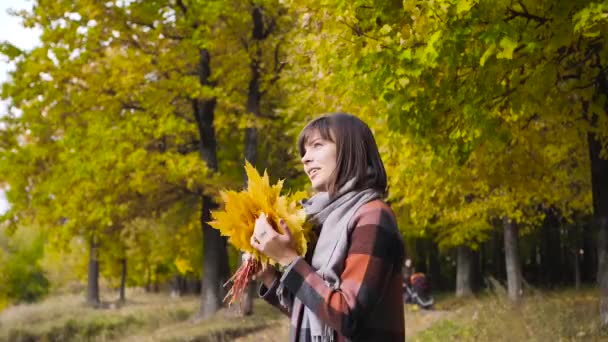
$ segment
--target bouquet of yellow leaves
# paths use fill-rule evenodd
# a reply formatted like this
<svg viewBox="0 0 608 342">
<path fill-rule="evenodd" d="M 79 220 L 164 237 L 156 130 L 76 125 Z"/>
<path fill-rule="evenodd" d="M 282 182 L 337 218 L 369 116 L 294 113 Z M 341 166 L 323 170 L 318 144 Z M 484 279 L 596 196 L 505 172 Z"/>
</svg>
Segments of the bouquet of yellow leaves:
<svg viewBox="0 0 608 342">
<path fill-rule="evenodd" d="M 248 181 L 248 188 L 240 192 L 232 191 L 221 191 L 220 195 L 224 203 L 224 209 L 212 212 L 213 221 L 209 222 L 212 227 L 219 230 L 221 235 L 229 237 L 228 242 L 240 251 L 249 253 L 251 257 L 244 261 L 230 280 L 233 284 L 225 299 L 231 297 L 230 303 L 234 303 L 240 296 L 246 288 L 252 276 L 269 264 L 277 264 L 277 262 L 260 253 L 249 244 L 253 233 L 256 219 L 263 213 L 265 213 L 271 226 L 279 233 L 284 234 L 279 223 L 282 218 L 291 230 L 297 252 L 301 255 L 306 255 L 307 242 L 311 228 L 305 221 L 306 217 L 304 210 L 298 203 L 306 196 L 306 192 L 297 192 L 291 195 L 280 195 L 284 183 L 281 179 L 274 185 L 270 185 L 269 177 L 266 171 L 262 177 L 253 166 L 247 162 L 245 168 Z"/>
</svg>

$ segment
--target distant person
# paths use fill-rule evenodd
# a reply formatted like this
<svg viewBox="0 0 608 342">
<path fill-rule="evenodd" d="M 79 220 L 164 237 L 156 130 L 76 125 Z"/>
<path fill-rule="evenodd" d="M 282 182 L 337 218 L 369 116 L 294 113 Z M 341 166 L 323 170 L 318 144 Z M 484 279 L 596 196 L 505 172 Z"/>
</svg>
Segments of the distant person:
<svg viewBox="0 0 608 342">
<path fill-rule="evenodd" d="M 386 173 L 371 130 L 363 121 L 352 115 L 337 112 L 311 121 L 300 134 L 298 145 L 304 169 L 317 193 L 303 204 L 309 221 L 315 228 L 319 238 L 310 247 L 307 257 L 299 257 L 294 248 L 288 227 L 281 221 L 284 234 L 277 233 L 263 215 L 257 220 L 252 239 L 252 246 L 262 253 L 279 262 L 284 268 L 281 274 L 271 266 L 256 276 L 264 283 L 260 289 L 261 297 L 291 316 L 290 341 L 310 342 L 343 341 L 405 341 L 404 306 L 402 302 L 402 268 L 404 256 L 404 246 L 393 212 L 383 200 L 387 187 Z"/>
<path fill-rule="evenodd" d="M 430 309 L 434 303 L 434 301 L 431 295 L 431 288 L 429 280 L 424 273 L 416 272 L 410 259 L 407 259 L 404 265 L 404 278 L 403 283 L 404 293 L 403 297 L 405 303 L 412 304 L 416 304 L 422 308 L 426 309 Z"/>
</svg>

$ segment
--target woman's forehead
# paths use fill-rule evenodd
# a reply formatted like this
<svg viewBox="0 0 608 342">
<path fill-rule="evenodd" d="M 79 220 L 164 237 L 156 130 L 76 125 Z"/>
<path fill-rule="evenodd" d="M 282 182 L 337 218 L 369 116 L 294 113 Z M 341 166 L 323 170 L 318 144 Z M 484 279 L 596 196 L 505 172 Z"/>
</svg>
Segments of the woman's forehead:
<svg viewBox="0 0 608 342">
<path fill-rule="evenodd" d="M 307 145 L 308 145 L 319 139 L 323 139 L 318 129 L 314 129 L 307 133 L 304 140 L 306 146 Z"/>
<path fill-rule="evenodd" d="M 333 141 L 331 131 L 327 132 L 323 132 L 319 129 L 317 128 L 313 128 L 306 132 L 304 136 L 304 145 L 309 145 L 313 143 L 317 140 Z M 327 134 L 322 134 L 325 133 Z"/>
</svg>

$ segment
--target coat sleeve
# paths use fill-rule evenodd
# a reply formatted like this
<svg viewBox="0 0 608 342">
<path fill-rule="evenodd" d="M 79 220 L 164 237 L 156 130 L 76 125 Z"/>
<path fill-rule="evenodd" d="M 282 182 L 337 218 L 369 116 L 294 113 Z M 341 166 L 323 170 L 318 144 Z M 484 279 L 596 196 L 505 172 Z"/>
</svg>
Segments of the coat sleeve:
<svg viewBox="0 0 608 342">
<path fill-rule="evenodd" d="M 397 244 L 402 243 L 392 213 L 382 208 L 377 208 L 361 215 L 356 219 L 354 227 L 350 237 L 350 243 L 345 262 L 345 267 L 340 277 L 340 288 L 334 289 L 326 284 L 321 276 L 317 274 L 310 264 L 302 258 L 296 259 L 285 271 L 281 280 L 289 290 L 323 321 L 341 334 L 350 338 L 354 337 L 368 315 L 373 311 L 385 292 L 395 268 L 400 266 L 400 258 L 399 253 L 404 249 Z"/>
<path fill-rule="evenodd" d="M 284 315 L 290 316 L 291 308 L 293 300 L 292 298 L 293 296 L 288 289 L 284 288 L 282 296 L 283 295 L 285 306 L 281 304 L 277 294 L 277 290 L 279 286 L 281 274 L 277 272 L 277 275 L 273 283 L 270 288 L 266 287 L 262 282 L 258 290 L 258 295 L 268 303 L 280 310 Z"/>
</svg>

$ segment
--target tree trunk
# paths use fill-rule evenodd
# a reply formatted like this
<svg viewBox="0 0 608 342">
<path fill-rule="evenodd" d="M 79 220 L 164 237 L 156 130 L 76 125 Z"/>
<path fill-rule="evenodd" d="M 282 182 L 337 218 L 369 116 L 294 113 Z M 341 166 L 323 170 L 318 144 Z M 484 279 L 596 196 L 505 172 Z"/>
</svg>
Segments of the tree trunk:
<svg viewBox="0 0 608 342">
<path fill-rule="evenodd" d="M 579 215 L 574 215 L 574 224 L 568 225 L 566 234 L 567 237 L 564 242 L 566 256 L 565 260 L 572 260 L 571 266 L 572 268 L 571 278 L 569 274 L 567 283 L 571 283 L 573 281 L 576 289 L 580 289 L 582 276 L 581 265 L 581 256 L 579 253 L 582 247 L 583 237 L 583 227 L 581 223 L 581 219 Z"/>
<path fill-rule="evenodd" d="M 218 230 L 212 228 L 208 223 L 211 219 L 210 210 L 214 209 L 216 205 L 210 196 L 203 196 L 204 208 L 201 217 L 201 221 L 204 239 L 203 244 L 203 278 L 201 282 L 201 306 L 199 316 L 204 319 L 209 317 L 220 309 L 222 305 L 223 291 L 223 285 L 227 278 L 223 264 L 228 262 L 228 258 L 226 248 L 226 240 L 220 234 Z"/>
<path fill-rule="evenodd" d="M 577 290 L 580 289 L 581 285 L 581 280 L 580 263 L 579 252 L 578 248 L 575 248 L 573 252 L 574 272 L 574 277 L 575 287 Z"/>
<path fill-rule="evenodd" d="M 593 214 L 593 221 L 598 233 L 597 244 L 598 267 L 597 274 L 597 279 L 600 290 L 600 322 L 603 327 L 608 326 L 608 225 L 608 160 L 600 158 L 601 144 L 590 132 L 588 135 L 588 142 L 590 154 L 592 178 Z"/>
<path fill-rule="evenodd" d="M 477 265 L 476 269 L 475 279 L 476 289 L 473 290 L 479 290 L 483 288 L 485 283 L 485 278 L 487 270 L 487 251 L 486 249 L 488 244 L 487 241 L 481 244 L 480 244 L 477 255 L 478 260 L 477 261 L 478 267 Z"/>
<path fill-rule="evenodd" d="M 199 318 L 206 319 L 220 309 L 222 302 L 222 290 L 223 280 L 227 279 L 228 259 L 226 247 L 226 239 L 220 235 L 219 231 L 212 228 L 208 223 L 211 218 L 211 211 L 218 206 L 209 195 L 202 195 L 202 203 L 201 222 L 203 237 L 203 258 L 201 286 L 201 306 L 199 312 Z M 193 99 L 192 104 L 201 142 L 199 152 L 202 160 L 206 163 L 208 168 L 214 172 L 218 170 L 217 147 L 214 124 L 214 117 L 217 98 L 209 99 Z M 202 48 L 199 52 L 199 67 L 198 71 L 200 84 L 204 86 L 215 86 L 210 80 L 211 72 L 211 57 L 209 51 Z"/>
<path fill-rule="evenodd" d="M 505 258 L 508 291 L 508 295 L 511 302 L 516 304 L 520 302 L 522 291 L 521 267 L 519 254 L 518 239 L 518 226 L 507 217 L 503 218 L 504 234 Z"/>
<path fill-rule="evenodd" d="M 253 166 L 257 161 L 257 129 L 254 127 L 247 127 L 245 134 L 245 160 L 249 161 Z M 253 314 L 253 299 L 255 295 L 257 286 L 257 282 L 251 281 L 248 286 L 241 299 L 239 304 L 240 312 L 243 316 L 247 316 Z M 244 186 L 246 189 L 248 181 L 245 174 L 244 177 Z M 259 99 L 258 101 L 258 110 L 259 108 Z M 255 84 L 259 87 L 259 84 Z M 251 95 L 251 88 L 250 93 Z"/>
<path fill-rule="evenodd" d="M 546 217 L 543 223 L 541 231 L 541 278 L 544 285 L 552 287 L 561 282 L 564 269 L 562 266 L 561 250 L 560 225 L 557 213 L 554 209 L 550 208 L 545 211 Z"/>
<path fill-rule="evenodd" d="M 415 245 L 416 243 L 416 257 L 412 260 L 415 268 L 416 272 L 419 272 L 429 274 L 427 265 L 429 250 L 429 245 L 426 238 L 416 239 Z"/>
<path fill-rule="evenodd" d="M 459 297 L 468 296 L 472 294 L 472 269 L 473 263 L 472 253 L 471 249 L 467 246 L 462 245 L 457 248 L 457 263 L 456 296 Z"/>
<path fill-rule="evenodd" d="M 149 293 L 151 290 L 151 272 L 150 265 L 146 265 L 145 271 L 146 273 L 145 278 L 146 276 L 145 291 L 147 293 Z"/>
<path fill-rule="evenodd" d="M 492 274 L 496 279 L 502 281 L 506 279 L 506 272 L 505 268 L 506 264 L 502 261 L 505 260 L 504 241 L 504 227 L 499 228 L 503 224 L 501 224 L 500 220 L 495 220 L 494 225 L 497 228 L 492 232 L 492 237 L 491 250 L 493 254 L 491 255 Z"/>
<path fill-rule="evenodd" d="M 471 281 L 473 293 L 477 292 L 482 288 L 483 284 L 483 269 L 482 254 L 480 246 L 477 250 L 471 250 L 472 254 L 472 281 Z"/>
<path fill-rule="evenodd" d="M 160 289 L 159 286 L 158 274 L 159 276 L 158 268 L 155 268 L 154 277 L 154 292 L 157 293 L 158 293 Z"/>
<path fill-rule="evenodd" d="M 449 287 L 447 287 L 442 279 L 441 274 L 441 265 L 439 255 L 439 249 L 437 243 L 431 239 L 428 239 L 427 242 L 430 253 L 428 255 L 428 259 L 429 271 L 428 269 L 429 280 L 433 288 L 439 290 L 444 290 Z"/>
<path fill-rule="evenodd" d="M 581 257 L 582 261 L 582 267 L 581 271 L 582 281 L 589 283 L 595 283 L 597 280 L 597 273 L 598 269 L 597 264 L 598 259 L 597 254 L 597 240 L 596 242 L 597 235 L 592 224 L 585 223 L 583 230 L 583 238 L 582 253 Z"/>
<path fill-rule="evenodd" d="M 251 10 L 253 26 L 252 31 L 254 54 L 251 58 L 250 66 L 251 76 L 248 89 L 248 94 L 246 107 L 248 112 L 256 118 L 260 116 L 260 107 L 262 94 L 260 87 L 260 64 L 262 61 L 262 50 L 259 44 L 264 38 L 264 27 L 263 12 L 261 8 L 256 6 Z M 245 131 L 244 159 L 254 165 L 257 161 L 258 131 L 253 122 L 249 124 Z M 251 315 L 253 312 L 253 298 L 255 294 L 256 282 L 252 281 L 245 292 L 240 304 L 242 315 Z M 248 180 L 244 174 L 244 186 L 247 187 Z"/>
<path fill-rule="evenodd" d="M 120 289 L 120 294 L 119 301 L 124 303 L 126 301 L 125 290 L 126 286 L 127 266 L 127 260 L 128 259 L 124 258 L 121 261 L 122 267 L 122 271 Z"/>
<path fill-rule="evenodd" d="M 181 277 L 178 272 L 174 274 L 171 286 L 171 297 L 180 297 L 183 295 L 181 283 L 182 283 Z"/>
<path fill-rule="evenodd" d="M 95 236 L 93 235 L 90 241 L 90 250 L 88 266 L 87 293 L 87 304 L 95 307 L 100 304 L 99 287 L 99 267 L 98 252 L 99 254 L 98 245 Z"/>
</svg>

